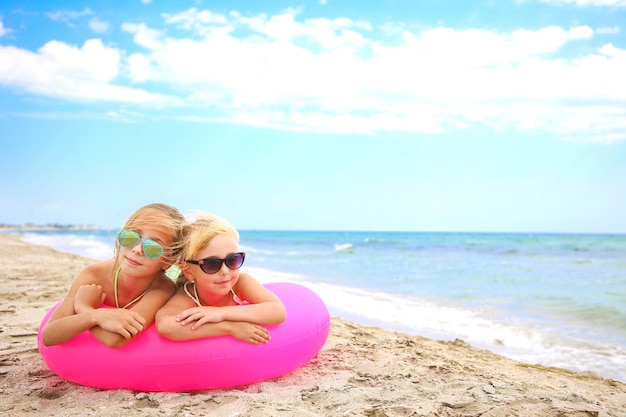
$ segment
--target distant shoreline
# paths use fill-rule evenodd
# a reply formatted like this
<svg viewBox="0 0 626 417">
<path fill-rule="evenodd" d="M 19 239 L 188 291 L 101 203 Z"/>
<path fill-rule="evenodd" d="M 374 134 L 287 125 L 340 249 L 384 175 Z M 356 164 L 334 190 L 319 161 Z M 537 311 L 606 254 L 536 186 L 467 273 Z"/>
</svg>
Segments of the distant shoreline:
<svg viewBox="0 0 626 417">
<path fill-rule="evenodd" d="M 469 235 L 511 235 L 554 236 L 562 235 L 567 236 L 596 236 L 619 237 L 626 237 L 626 232 L 553 232 L 545 231 L 539 232 L 517 231 L 425 231 L 406 230 L 404 231 L 396 230 L 318 230 L 296 229 L 292 230 L 286 229 L 240 229 L 239 232 L 262 232 L 266 233 L 270 232 L 281 233 L 287 232 L 306 233 L 344 233 L 365 234 L 372 233 L 397 234 L 446 235 L 454 234 Z M 0 223 L 0 231 L 13 230 L 31 230 L 35 231 L 52 230 L 111 230 L 115 227 L 105 227 L 93 225 L 73 224 L 62 224 L 54 223 L 42 225 L 27 223 L 22 225 L 6 224 Z"/>
</svg>

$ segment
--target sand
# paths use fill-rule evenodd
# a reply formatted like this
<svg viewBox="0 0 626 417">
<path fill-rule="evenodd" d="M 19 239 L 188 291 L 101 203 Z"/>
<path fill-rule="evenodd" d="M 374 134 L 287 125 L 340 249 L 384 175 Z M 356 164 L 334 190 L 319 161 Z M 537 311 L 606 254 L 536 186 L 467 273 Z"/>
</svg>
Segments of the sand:
<svg viewBox="0 0 626 417">
<path fill-rule="evenodd" d="M 62 379 L 49 369 L 38 353 L 36 337 L 39 324 L 49 308 L 63 297 L 76 273 L 92 260 L 23 242 L 17 236 L 0 234 L 0 415 L 13 416 L 263 416 L 483 416 L 626 416 L 626 384 L 604 379 L 592 373 L 580 373 L 519 363 L 487 351 L 474 348 L 460 340 L 452 342 L 437 341 L 355 324 L 333 316 L 329 339 L 317 357 L 301 368 L 275 379 L 239 388 L 181 393 L 147 393 L 125 390 L 103 390 L 80 386 Z"/>
</svg>

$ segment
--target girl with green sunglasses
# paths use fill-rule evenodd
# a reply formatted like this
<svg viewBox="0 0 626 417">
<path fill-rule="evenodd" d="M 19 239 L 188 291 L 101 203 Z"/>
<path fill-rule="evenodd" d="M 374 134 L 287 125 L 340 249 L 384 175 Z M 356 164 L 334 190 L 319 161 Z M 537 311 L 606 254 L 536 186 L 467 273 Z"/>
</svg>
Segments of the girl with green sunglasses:
<svg viewBox="0 0 626 417">
<path fill-rule="evenodd" d="M 131 215 L 118 235 L 113 258 L 90 265 L 80 272 L 72 284 L 67 295 L 59 305 L 42 331 L 42 341 L 47 346 L 63 343 L 88 330 L 101 342 L 112 347 L 124 346 L 154 321 L 156 313 L 175 292 L 175 285 L 165 272 L 176 260 L 179 255 L 185 220 L 181 213 L 172 206 L 156 203 L 143 206 Z"/>
</svg>

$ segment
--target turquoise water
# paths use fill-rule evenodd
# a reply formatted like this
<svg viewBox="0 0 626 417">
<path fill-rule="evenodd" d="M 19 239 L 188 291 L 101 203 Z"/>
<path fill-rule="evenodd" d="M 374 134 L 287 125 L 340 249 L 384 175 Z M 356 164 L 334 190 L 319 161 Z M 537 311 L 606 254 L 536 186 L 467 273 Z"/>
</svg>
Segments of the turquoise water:
<svg viewBox="0 0 626 417">
<path fill-rule="evenodd" d="M 462 339 L 475 346 L 488 349 L 525 362 L 566 368 L 577 371 L 591 370 L 605 377 L 626 381 L 626 235 L 481 234 L 477 233 L 287 232 L 241 231 L 241 245 L 248 255 L 244 267 L 262 279 L 295 281 L 311 287 L 324 299 L 332 314 L 363 324 L 444 340 Z M 112 255 L 112 245 L 116 231 L 86 231 L 58 230 L 25 233 L 24 240 L 103 260 Z"/>
</svg>

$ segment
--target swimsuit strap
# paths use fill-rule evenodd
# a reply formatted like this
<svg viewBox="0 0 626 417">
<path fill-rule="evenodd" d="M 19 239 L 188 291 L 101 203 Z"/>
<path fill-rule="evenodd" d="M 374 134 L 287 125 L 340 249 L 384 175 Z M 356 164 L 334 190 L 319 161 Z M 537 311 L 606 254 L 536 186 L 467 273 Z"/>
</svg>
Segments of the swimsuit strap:
<svg viewBox="0 0 626 417">
<path fill-rule="evenodd" d="M 196 303 L 198 307 L 201 307 L 202 305 L 200 302 L 197 290 L 195 283 L 195 281 L 186 281 L 183 287 L 186 294 Z M 189 291 L 186 285 L 190 283 L 190 282 L 193 283 L 194 294 L 192 295 Z"/>
<path fill-rule="evenodd" d="M 195 281 L 186 281 L 183 287 L 186 294 L 195 302 L 198 307 L 202 306 L 201 302 L 200 302 Z M 244 304 L 248 304 L 247 303 L 246 301 L 242 301 L 237 295 L 231 287 L 231 292 L 233 296 L 233 298 L 236 304 L 240 305 Z M 187 286 L 190 282 L 193 283 L 193 288 L 194 292 L 193 294 L 188 290 Z"/>
<path fill-rule="evenodd" d="M 115 303 L 117 308 L 120 308 L 120 306 L 118 300 L 118 284 L 119 274 L 121 270 L 121 267 L 119 267 L 116 273 L 114 283 L 114 287 Z M 122 308 L 125 309 L 138 301 L 147 293 L 151 286 L 150 284 L 146 290 L 133 300 L 126 304 L 125 306 L 121 307 Z"/>
<path fill-rule="evenodd" d="M 240 299 L 240 297 L 235 293 L 233 288 L 231 288 L 231 292 L 233 296 L 233 299 L 236 304 L 241 305 L 248 304 L 248 302 L 244 300 Z"/>
</svg>

